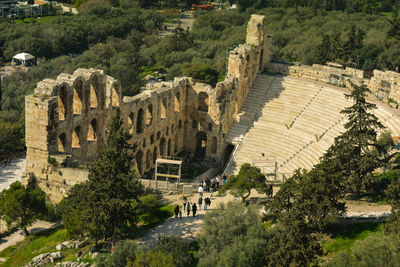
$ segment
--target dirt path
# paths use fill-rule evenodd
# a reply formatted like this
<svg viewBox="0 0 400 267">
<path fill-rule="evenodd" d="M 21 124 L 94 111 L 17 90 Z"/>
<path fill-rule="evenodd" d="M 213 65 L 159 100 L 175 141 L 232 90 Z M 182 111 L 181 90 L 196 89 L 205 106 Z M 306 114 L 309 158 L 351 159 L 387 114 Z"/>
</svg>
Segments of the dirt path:
<svg viewBox="0 0 400 267">
<path fill-rule="evenodd" d="M 22 230 L 18 230 L 10 235 L 0 239 L 0 251 L 2 251 L 6 248 L 14 245 L 19 242 L 24 240 L 25 236 Z M 60 225 L 59 223 L 52 223 L 44 221 L 35 221 L 29 228 L 28 226 L 28 231 L 32 234 L 37 233 L 41 231 L 56 227 Z"/>
<path fill-rule="evenodd" d="M 195 19 L 193 18 L 193 14 L 188 13 L 184 13 L 178 20 L 180 21 L 181 27 L 185 30 L 189 28 L 191 30 Z M 164 23 L 164 26 L 166 26 L 166 29 L 158 33 L 157 36 L 162 37 L 173 34 L 175 29 L 179 24 L 177 23 Z"/>
<path fill-rule="evenodd" d="M 8 188 L 13 182 L 17 181 L 21 181 L 21 178 L 25 170 L 26 161 L 24 156 L 20 158 L 16 158 L 11 161 L 11 166 L 4 166 L 4 162 L 0 162 L 0 192 Z"/>
<path fill-rule="evenodd" d="M 152 247 L 156 244 L 160 236 L 167 236 L 174 235 L 182 237 L 190 241 L 194 240 L 196 235 L 200 232 L 204 221 L 205 214 L 210 211 L 218 209 L 218 205 L 221 203 L 226 203 L 230 201 L 241 201 L 228 194 L 223 197 L 217 197 L 214 195 L 211 199 L 211 207 L 208 208 L 206 212 L 202 209 L 201 211 L 198 210 L 196 217 L 193 217 L 191 212 L 190 216 L 186 216 L 186 212 L 183 212 L 182 218 L 176 218 L 172 217 L 162 224 L 148 232 L 144 237 L 139 240 L 139 243 L 147 246 Z M 347 212 L 347 216 L 360 219 L 372 217 L 388 216 L 388 212 L 390 212 L 390 205 L 379 205 L 372 203 L 358 201 L 354 202 L 348 201 L 346 204 L 348 208 Z M 181 205 L 181 210 L 183 204 L 182 195 L 163 196 L 170 204 L 177 204 Z M 197 206 L 198 194 L 194 194 L 187 200 L 190 202 L 196 202 Z M 249 198 L 265 197 L 265 195 L 259 194 L 255 191 L 253 191 Z M 274 187 L 274 193 L 278 192 L 278 188 Z M 209 193 L 205 193 L 203 198 L 210 195 Z"/>
<path fill-rule="evenodd" d="M 232 195 L 229 194 L 223 197 L 216 197 L 214 193 L 214 195 L 211 199 L 211 206 L 205 211 L 203 210 L 204 206 L 204 201 L 201 210 L 198 209 L 195 217 L 192 216 L 192 212 L 188 217 L 186 211 L 182 213 L 182 218 L 176 218 L 172 217 L 162 224 L 155 228 L 149 231 L 144 237 L 139 240 L 139 243 L 150 247 L 154 246 L 157 242 L 160 236 L 170 236 L 172 235 L 179 236 L 191 241 L 194 240 L 196 235 L 200 232 L 204 219 L 206 213 L 218 209 L 219 203 L 226 203 L 230 201 L 240 201 L 239 199 L 235 199 Z M 183 204 L 182 195 L 172 195 L 163 197 L 170 203 L 175 205 L 177 204 L 181 205 L 181 210 Z M 190 197 L 188 197 L 188 202 L 196 202 L 196 206 L 198 200 L 199 194 L 194 194 Z M 250 197 L 263 197 L 263 196 L 254 191 Z M 209 197 L 211 193 L 204 193 L 203 199 L 208 196 Z"/>
</svg>

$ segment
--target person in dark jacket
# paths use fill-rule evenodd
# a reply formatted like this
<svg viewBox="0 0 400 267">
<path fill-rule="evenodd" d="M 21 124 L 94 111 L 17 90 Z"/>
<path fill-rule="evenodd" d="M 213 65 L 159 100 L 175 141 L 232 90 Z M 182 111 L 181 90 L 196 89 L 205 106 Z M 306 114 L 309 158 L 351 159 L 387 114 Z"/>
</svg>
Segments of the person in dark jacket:
<svg viewBox="0 0 400 267">
<path fill-rule="evenodd" d="M 192 209 L 193 215 L 193 217 L 195 217 L 197 209 L 196 203 L 193 203 Z"/>
<path fill-rule="evenodd" d="M 190 202 L 188 202 L 187 205 L 187 210 L 186 208 L 187 212 L 187 216 L 191 215 L 190 214 L 191 209 Z"/>
<path fill-rule="evenodd" d="M 201 206 L 203 202 L 203 200 L 201 196 L 198 200 L 199 210 L 201 210 Z"/>
<path fill-rule="evenodd" d="M 175 209 L 174 210 L 175 218 L 178 218 L 179 210 L 180 210 L 179 205 L 176 205 Z"/>
</svg>

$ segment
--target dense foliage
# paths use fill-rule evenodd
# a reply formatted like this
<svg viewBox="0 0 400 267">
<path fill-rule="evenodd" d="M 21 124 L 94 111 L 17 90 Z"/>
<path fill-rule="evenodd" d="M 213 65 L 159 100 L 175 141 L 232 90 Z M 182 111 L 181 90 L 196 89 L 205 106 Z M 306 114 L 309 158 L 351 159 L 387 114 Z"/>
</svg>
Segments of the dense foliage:
<svg viewBox="0 0 400 267">
<path fill-rule="evenodd" d="M 0 197 L 0 214 L 5 216 L 3 217 L 9 226 L 15 223 L 23 230 L 26 236 L 30 235 L 29 234 L 27 227 L 35 220 L 46 213 L 45 193 L 39 188 L 32 183 L 25 187 L 19 182 L 14 182 L 10 187 L 10 188 L 2 191 Z"/>
<path fill-rule="evenodd" d="M 231 202 L 224 206 L 219 206 L 220 210 L 211 212 L 206 215 L 202 231 L 198 237 L 199 246 L 198 257 L 199 259 L 198 266 L 263 266 L 265 261 L 265 249 L 268 243 L 268 235 L 262 223 L 259 211 L 260 207 L 256 205 L 250 205 L 247 209 L 244 204 Z"/>
</svg>

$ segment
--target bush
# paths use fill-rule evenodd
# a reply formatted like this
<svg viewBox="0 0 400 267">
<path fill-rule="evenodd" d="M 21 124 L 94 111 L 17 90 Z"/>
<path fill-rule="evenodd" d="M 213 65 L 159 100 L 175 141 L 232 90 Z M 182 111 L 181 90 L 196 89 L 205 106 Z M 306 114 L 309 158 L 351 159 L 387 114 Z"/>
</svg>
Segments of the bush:
<svg viewBox="0 0 400 267">
<path fill-rule="evenodd" d="M 100 261 L 97 266 L 100 267 L 116 267 L 127 266 L 128 262 L 129 261 L 133 262 L 136 258 L 137 246 L 135 242 L 133 241 L 128 241 L 124 242 L 120 241 L 122 242 L 117 243 L 115 247 L 114 252 L 108 258 L 101 260 Z"/>
<path fill-rule="evenodd" d="M 400 239 L 392 236 L 388 236 L 381 234 L 376 234 L 367 237 L 366 239 L 355 242 L 350 252 L 344 251 L 334 254 L 332 258 L 328 260 L 324 265 L 327 266 L 344 267 L 375 266 L 398 266 L 400 261 L 400 253 L 398 248 L 400 247 Z"/>
<path fill-rule="evenodd" d="M 247 209 L 244 203 L 231 202 L 226 205 L 221 205 L 219 210 L 206 214 L 204 225 L 201 233 L 198 237 L 199 249 L 197 256 L 199 260 L 198 266 L 263 266 L 265 262 L 265 250 L 268 243 L 268 237 L 260 216 L 260 206 L 256 205 L 250 205 Z"/>
<path fill-rule="evenodd" d="M 189 243 L 180 237 L 176 236 L 168 236 L 164 237 L 161 237 L 157 245 L 157 250 L 159 250 L 165 254 L 172 254 L 174 261 L 175 265 L 178 267 L 192 266 L 194 258 L 193 260 L 192 254 L 189 253 L 190 247 L 189 248 Z"/>
</svg>

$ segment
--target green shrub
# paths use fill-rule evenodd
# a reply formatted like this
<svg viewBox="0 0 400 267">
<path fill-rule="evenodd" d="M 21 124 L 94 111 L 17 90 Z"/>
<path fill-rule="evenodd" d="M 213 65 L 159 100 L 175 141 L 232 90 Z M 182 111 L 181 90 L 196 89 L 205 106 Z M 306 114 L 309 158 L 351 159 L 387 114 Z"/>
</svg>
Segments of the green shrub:
<svg viewBox="0 0 400 267">
<path fill-rule="evenodd" d="M 174 261 L 175 265 L 178 267 L 192 266 L 194 260 L 192 254 L 189 253 L 190 248 L 189 243 L 180 237 L 176 236 L 168 236 L 164 237 L 161 237 L 157 245 L 157 250 L 161 251 L 165 254 L 172 254 Z"/>
</svg>

